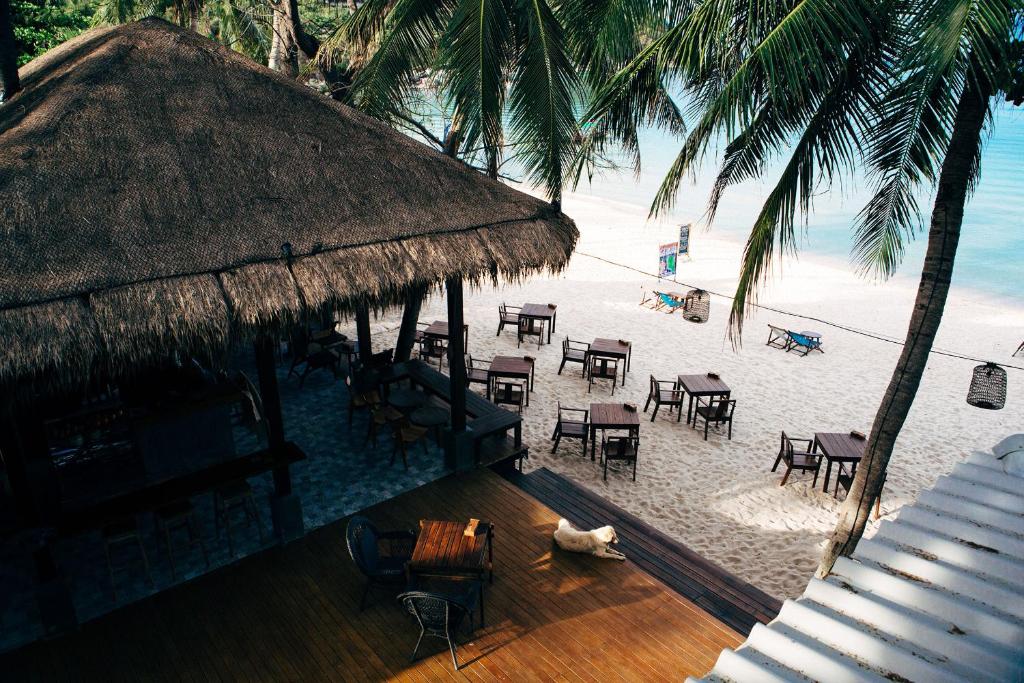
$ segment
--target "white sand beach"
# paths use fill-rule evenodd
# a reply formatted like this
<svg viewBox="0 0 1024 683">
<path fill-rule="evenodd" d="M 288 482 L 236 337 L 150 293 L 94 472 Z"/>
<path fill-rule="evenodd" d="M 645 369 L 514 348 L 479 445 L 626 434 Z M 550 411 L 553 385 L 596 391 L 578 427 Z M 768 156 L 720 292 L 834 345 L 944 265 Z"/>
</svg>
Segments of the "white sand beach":
<svg viewBox="0 0 1024 683">
<path fill-rule="evenodd" d="M 467 292 L 465 310 L 470 329 L 469 351 L 476 357 L 530 354 L 537 358 L 536 389 L 524 414 L 524 434 L 532 453 L 526 468 L 548 467 L 594 490 L 746 580 L 779 598 L 799 596 L 816 566 L 824 540 L 834 525 L 840 502 L 811 484 L 811 477 L 794 473 L 786 487 L 779 487 L 783 471 L 769 472 L 779 446 L 779 432 L 810 438 L 815 431 L 867 431 L 899 353 L 898 345 L 857 335 L 818 322 L 760 310 L 749 318 L 742 348 L 735 352 L 726 337 L 728 302 L 713 298 L 710 322 L 701 325 L 639 306 L 644 289 L 682 289 L 587 256 L 598 256 L 651 272 L 657 268 L 657 244 L 676 240 L 676 226 L 647 224 L 644 208 L 570 194 L 562 208 L 577 221 L 582 237 L 564 274 Z M 994 412 L 976 409 L 964 403 L 973 362 L 934 355 L 894 454 L 882 503 L 883 517 L 892 515 L 972 449 L 989 446 L 1010 432 L 1024 431 L 1024 373 L 1011 371 L 1006 409 Z M 636 483 L 623 468 L 602 481 L 600 465 L 580 455 L 579 442 L 565 441 L 557 454 L 550 454 L 550 436 L 556 417 L 556 401 L 575 407 L 605 401 L 645 403 L 650 373 L 660 379 L 715 370 L 729 385 L 737 402 L 732 442 L 713 430 L 708 440 L 663 410 L 653 424 L 641 414 L 641 450 Z M 880 284 L 860 279 L 847 264 L 805 257 L 785 260 L 781 272 L 764 292 L 759 303 L 903 339 L 917 283 L 907 277 Z M 954 288 L 936 347 L 1018 366 L 1023 361 L 1010 358 L 1024 331 L 1024 307 Z M 588 392 L 578 365 L 569 365 L 561 376 L 556 375 L 561 356 L 560 342 L 567 334 L 571 339 L 620 338 L 633 341 L 632 367 L 625 384 L 610 398 L 607 382 Z M 678 280 L 730 295 L 734 291 L 741 245 L 699 231 L 691 237 L 693 259 L 680 263 Z M 517 348 L 512 330 L 495 337 L 498 303 L 557 303 L 557 329 L 551 346 Z M 793 329 L 822 331 L 825 353 L 803 357 L 765 346 L 768 322 Z M 394 342 L 400 311 L 375 322 L 375 349 Z M 446 319 L 444 300 L 436 295 L 425 304 L 420 320 Z"/>
</svg>

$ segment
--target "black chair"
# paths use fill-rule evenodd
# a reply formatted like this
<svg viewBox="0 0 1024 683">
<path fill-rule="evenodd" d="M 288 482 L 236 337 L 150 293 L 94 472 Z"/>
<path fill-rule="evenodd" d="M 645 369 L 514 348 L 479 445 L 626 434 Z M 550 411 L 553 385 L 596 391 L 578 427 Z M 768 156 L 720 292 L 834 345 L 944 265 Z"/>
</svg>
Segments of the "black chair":
<svg viewBox="0 0 1024 683">
<path fill-rule="evenodd" d="M 537 343 L 539 349 L 543 343 L 545 331 L 545 321 L 542 319 L 528 318 L 524 318 L 520 316 L 517 331 L 517 348 L 522 344 L 524 337 L 535 336 L 539 339 Z"/>
<path fill-rule="evenodd" d="M 447 355 L 447 341 L 436 337 L 425 337 L 420 340 L 418 350 L 420 359 L 425 361 L 429 364 L 431 359 L 437 359 L 439 371 L 442 368 L 445 356 Z"/>
<path fill-rule="evenodd" d="M 522 413 L 523 408 L 527 391 L 528 380 L 521 381 L 495 378 L 492 388 L 492 401 L 497 405 L 505 404 L 517 406 L 517 412 Z"/>
<path fill-rule="evenodd" d="M 557 422 L 552 437 L 554 444 L 551 452 L 555 453 L 562 438 L 581 439 L 584 455 L 586 455 L 587 440 L 589 435 L 589 409 L 562 407 L 558 401 L 558 413 Z M 582 421 L 577 418 L 582 414 Z"/>
<path fill-rule="evenodd" d="M 819 473 L 822 454 L 813 452 L 813 439 L 792 439 L 783 431 L 781 435 L 779 452 L 771 471 L 775 472 L 781 462 L 785 462 L 787 469 L 779 486 L 784 486 L 793 470 L 804 471 L 813 471 L 815 476 L 811 485 L 815 487 Z"/>
<path fill-rule="evenodd" d="M 732 423 L 736 401 L 720 397 L 711 397 L 706 405 L 702 402 L 702 398 L 698 396 L 692 429 L 696 427 L 698 417 L 704 419 L 704 440 L 708 439 L 708 428 L 710 424 L 728 424 L 728 437 L 731 441 Z"/>
<path fill-rule="evenodd" d="M 480 611 L 480 624 L 483 625 L 483 613 L 482 582 L 477 580 L 445 581 L 450 587 L 443 592 L 431 592 L 412 590 L 400 594 L 398 598 L 410 614 L 414 616 L 421 629 L 410 661 L 415 662 L 424 636 L 439 638 L 447 642 L 455 670 L 460 669 L 456 649 L 458 631 L 461 625 L 468 620 L 469 632 L 473 632 L 473 612 L 479 603 Z"/>
<path fill-rule="evenodd" d="M 632 480 L 635 482 L 638 457 L 639 439 L 639 432 L 631 430 L 629 436 L 616 435 L 603 437 L 601 455 L 604 467 L 603 479 L 607 481 L 608 460 L 632 462 L 633 466 Z"/>
<path fill-rule="evenodd" d="M 336 380 L 339 375 L 340 356 L 336 351 L 325 348 L 319 344 L 311 341 L 308 333 L 301 330 L 293 333 L 290 345 L 293 357 L 291 365 L 287 376 L 290 378 L 293 374 L 299 374 L 299 387 L 302 387 L 307 376 L 316 370 L 329 369 Z M 297 370 L 302 367 L 301 375 Z"/>
<path fill-rule="evenodd" d="M 611 379 L 611 394 L 613 397 L 618 379 L 618 375 L 619 359 L 595 356 L 591 356 L 588 371 L 588 393 L 590 393 L 595 380 L 607 379 Z"/>
<path fill-rule="evenodd" d="M 349 520 L 346 532 L 346 542 L 349 553 L 360 572 L 368 579 L 360 603 L 360 610 L 364 609 L 367 596 L 371 589 L 404 586 L 406 577 L 405 564 L 411 558 L 416 539 L 416 533 L 406 530 L 381 532 L 365 517 L 356 515 Z M 387 553 L 381 553 L 381 541 L 386 541 Z"/>
<path fill-rule="evenodd" d="M 567 362 L 578 363 L 582 366 L 581 376 L 585 375 L 587 362 L 587 353 L 590 348 L 590 344 L 585 342 L 571 340 L 567 337 L 562 343 L 562 360 L 558 372 L 559 376 Z"/>
<path fill-rule="evenodd" d="M 496 337 L 500 335 L 505 326 L 512 326 L 518 331 L 521 307 L 509 306 L 503 303 L 499 305 L 499 325 Z"/>
<path fill-rule="evenodd" d="M 465 358 L 466 368 L 466 383 L 468 387 L 473 383 L 487 385 L 489 381 L 488 370 L 490 366 L 490 361 L 485 368 L 479 363 L 475 362 L 471 354 L 466 354 Z"/>
<path fill-rule="evenodd" d="M 685 393 L 676 382 L 656 379 L 652 374 L 650 380 L 650 390 L 644 409 L 645 414 L 653 400 L 655 407 L 650 420 L 653 422 L 661 405 L 669 405 L 670 414 L 674 407 L 677 411 L 677 422 L 681 421 L 682 408 Z"/>
</svg>

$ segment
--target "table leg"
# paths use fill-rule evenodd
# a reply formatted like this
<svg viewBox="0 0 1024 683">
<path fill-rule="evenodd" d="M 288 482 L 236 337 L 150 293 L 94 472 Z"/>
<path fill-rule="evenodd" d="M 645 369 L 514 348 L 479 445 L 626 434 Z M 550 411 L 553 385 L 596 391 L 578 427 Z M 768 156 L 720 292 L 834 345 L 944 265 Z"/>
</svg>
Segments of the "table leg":
<svg viewBox="0 0 1024 683">
<path fill-rule="evenodd" d="M 490 572 L 490 583 L 493 584 L 494 575 L 493 550 L 494 525 L 491 524 L 488 529 L 488 536 L 487 540 L 488 544 L 488 560 Z"/>
<path fill-rule="evenodd" d="M 693 405 L 694 397 L 693 393 L 689 393 L 689 401 L 687 407 L 687 424 L 690 424 L 691 420 L 691 414 Z"/>
<path fill-rule="evenodd" d="M 592 462 L 595 461 L 596 437 L 596 427 L 592 423 L 591 428 L 590 440 L 591 442 L 591 456 Z"/>
<path fill-rule="evenodd" d="M 826 468 L 826 474 L 825 472 L 823 491 L 826 492 L 828 491 L 828 487 L 832 465 L 832 460 L 826 456 L 827 465 Z"/>
</svg>

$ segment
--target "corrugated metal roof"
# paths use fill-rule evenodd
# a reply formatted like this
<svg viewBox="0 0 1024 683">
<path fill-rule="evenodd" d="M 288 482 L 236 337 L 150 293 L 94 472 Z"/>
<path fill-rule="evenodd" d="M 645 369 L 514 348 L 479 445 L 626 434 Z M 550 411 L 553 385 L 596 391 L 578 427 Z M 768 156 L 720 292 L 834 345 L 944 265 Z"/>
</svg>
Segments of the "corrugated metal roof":
<svg viewBox="0 0 1024 683">
<path fill-rule="evenodd" d="M 786 601 L 778 617 L 767 625 L 756 624 L 743 646 L 722 652 L 713 670 L 701 681 L 909 681 L 927 683 L 946 681 L 1024 681 L 1024 461 L 1024 452 L 1001 460 L 979 452 L 967 458 L 892 520 L 883 521 L 874 537 L 860 542 L 852 557 L 839 559 L 827 580 L 812 579 L 801 598 Z"/>
</svg>

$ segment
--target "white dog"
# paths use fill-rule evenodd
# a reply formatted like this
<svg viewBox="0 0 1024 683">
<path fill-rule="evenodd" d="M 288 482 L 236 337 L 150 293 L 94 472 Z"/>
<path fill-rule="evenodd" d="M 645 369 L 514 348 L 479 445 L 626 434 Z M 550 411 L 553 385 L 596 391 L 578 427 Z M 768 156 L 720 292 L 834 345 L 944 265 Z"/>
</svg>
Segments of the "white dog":
<svg viewBox="0 0 1024 683">
<path fill-rule="evenodd" d="M 588 531 L 581 531 L 576 529 L 565 519 L 560 519 L 553 536 L 555 541 L 560 548 L 567 551 L 592 554 L 597 557 L 610 559 L 625 560 L 626 555 L 608 546 L 618 542 L 617 534 L 611 525 Z"/>
</svg>

